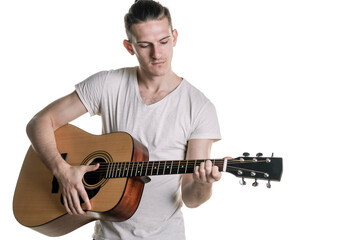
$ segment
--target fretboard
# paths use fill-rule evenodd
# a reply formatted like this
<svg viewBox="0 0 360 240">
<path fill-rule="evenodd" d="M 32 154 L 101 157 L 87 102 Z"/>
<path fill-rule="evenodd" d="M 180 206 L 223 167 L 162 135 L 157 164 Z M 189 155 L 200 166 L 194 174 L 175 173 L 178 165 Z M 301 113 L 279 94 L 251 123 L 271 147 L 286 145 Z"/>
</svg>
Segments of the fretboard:
<svg viewBox="0 0 360 240">
<path fill-rule="evenodd" d="M 201 162 L 205 162 L 207 160 L 176 160 L 174 161 L 157 161 L 135 162 L 124 162 L 104 163 L 100 165 L 101 170 L 105 176 L 105 178 L 121 178 L 125 177 L 146 176 L 166 175 L 177 174 L 185 174 L 194 172 L 195 166 L 199 166 Z M 212 164 L 219 167 L 219 171 L 223 171 L 224 159 L 208 159 L 212 161 Z"/>
</svg>

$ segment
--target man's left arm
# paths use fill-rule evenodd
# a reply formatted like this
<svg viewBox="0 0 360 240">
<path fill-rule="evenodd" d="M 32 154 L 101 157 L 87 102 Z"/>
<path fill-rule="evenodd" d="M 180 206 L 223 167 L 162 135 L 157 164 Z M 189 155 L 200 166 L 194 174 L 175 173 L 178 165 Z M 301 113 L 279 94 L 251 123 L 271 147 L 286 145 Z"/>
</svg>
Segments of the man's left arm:
<svg viewBox="0 0 360 240">
<path fill-rule="evenodd" d="M 199 206 L 210 198 L 212 193 L 212 184 L 217 181 L 221 179 L 221 174 L 217 166 L 212 166 L 212 162 L 208 160 L 206 162 L 202 162 L 199 166 L 196 167 L 193 174 L 184 174 L 181 181 L 182 193 L 182 199 L 186 206 L 190 208 L 194 208 Z M 186 156 L 186 160 L 194 159 L 209 159 L 213 140 L 209 139 L 193 139 L 188 141 Z"/>
</svg>

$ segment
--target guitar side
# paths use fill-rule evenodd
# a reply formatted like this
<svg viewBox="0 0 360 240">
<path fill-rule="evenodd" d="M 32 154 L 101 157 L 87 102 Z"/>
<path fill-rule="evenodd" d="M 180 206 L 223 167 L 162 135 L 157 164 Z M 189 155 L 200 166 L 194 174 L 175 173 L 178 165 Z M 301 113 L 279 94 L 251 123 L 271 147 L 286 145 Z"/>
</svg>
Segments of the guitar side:
<svg viewBox="0 0 360 240">
<path fill-rule="evenodd" d="M 30 147 L 25 157 L 16 188 L 13 201 L 13 208 L 14 214 L 19 223 L 49 236 L 59 236 L 70 232 L 85 224 L 97 219 L 101 219 L 111 221 L 123 221 L 131 217 L 136 210 L 141 198 L 144 183 L 138 179 L 134 178 L 115 178 L 104 181 L 94 182 L 87 183 L 84 179 L 84 184 L 86 189 L 91 191 L 95 189 L 96 194 L 90 199 L 92 206 L 92 211 L 88 211 L 86 215 L 76 216 L 67 214 L 66 210 L 61 202 L 61 192 L 54 177 L 34 151 L 32 147 Z M 103 161 L 112 162 L 148 161 L 148 150 L 140 143 L 134 139 L 128 134 L 121 132 L 102 135 L 91 135 L 69 124 L 55 131 L 55 136 L 59 152 L 64 156 L 65 160 L 71 165 L 77 166 L 82 164 L 87 165 L 99 160 Z"/>
</svg>

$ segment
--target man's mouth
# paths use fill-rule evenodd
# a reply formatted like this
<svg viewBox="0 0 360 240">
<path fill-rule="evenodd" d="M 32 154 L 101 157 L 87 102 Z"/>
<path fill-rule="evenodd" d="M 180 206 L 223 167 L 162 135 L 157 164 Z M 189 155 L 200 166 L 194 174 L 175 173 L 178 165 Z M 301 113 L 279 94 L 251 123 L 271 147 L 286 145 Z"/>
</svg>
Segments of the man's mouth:
<svg viewBox="0 0 360 240">
<path fill-rule="evenodd" d="M 152 62 L 152 65 L 161 65 L 165 63 L 165 61 L 155 61 L 157 62 Z"/>
</svg>

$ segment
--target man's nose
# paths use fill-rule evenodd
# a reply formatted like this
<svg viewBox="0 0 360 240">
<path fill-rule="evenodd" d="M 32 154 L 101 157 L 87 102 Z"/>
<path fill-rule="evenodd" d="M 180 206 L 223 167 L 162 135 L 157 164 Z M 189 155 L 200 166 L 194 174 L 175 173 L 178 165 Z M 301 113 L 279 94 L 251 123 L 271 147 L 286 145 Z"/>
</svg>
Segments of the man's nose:
<svg viewBox="0 0 360 240">
<path fill-rule="evenodd" d="M 151 57 L 154 59 L 160 59 L 161 57 L 161 51 L 159 46 L 154 45 L 152 49 Z"/>
</svg>

